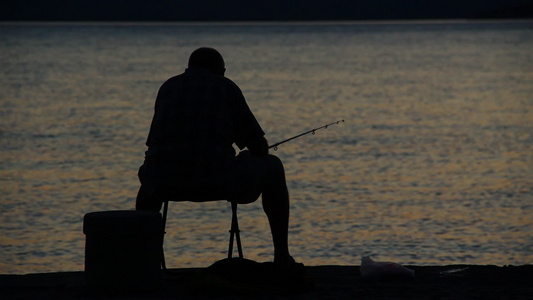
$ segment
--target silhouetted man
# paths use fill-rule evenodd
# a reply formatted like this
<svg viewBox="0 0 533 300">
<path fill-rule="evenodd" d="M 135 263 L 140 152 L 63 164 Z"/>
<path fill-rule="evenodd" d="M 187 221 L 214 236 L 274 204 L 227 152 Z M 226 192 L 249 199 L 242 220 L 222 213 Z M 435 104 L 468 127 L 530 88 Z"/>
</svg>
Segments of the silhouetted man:
<svg viewBox="0 0 533 300">
<path fill-rule="evenodd" d="M 160 211 L 164 196 L 171 199 L 172 195 L 180 195 L 184 199 L 195 201 L 227 200 L 242 203 L 252 203 L 262 194 L 262 204 L 270 224 L 274 246 L 274 262 L 277 266 L 291 268 L 298 266 L 290 255 L 288 248 L 289 198 L 282 162 L 275 156 L 268 154 L 268 145 L 262 129 L 251 112 L 239 87 L 229 79 L 224 77 L 225 65 L 223 58 L 217 50 L 210 48 L 199 48 L 192 53 L 189 59 L 188 67 L 183 74 L 168 79 L 161 87 L 158 93 L 155 105 L 155 111 L 146 143 L 148 147 L 144 162 L 139 171 L 141 186 L 137 198 L 136 209 L 141 210 L 149 210 Z M 241 150 L 248 148 L 237 156 L 233 144 Z"/>
</svg>

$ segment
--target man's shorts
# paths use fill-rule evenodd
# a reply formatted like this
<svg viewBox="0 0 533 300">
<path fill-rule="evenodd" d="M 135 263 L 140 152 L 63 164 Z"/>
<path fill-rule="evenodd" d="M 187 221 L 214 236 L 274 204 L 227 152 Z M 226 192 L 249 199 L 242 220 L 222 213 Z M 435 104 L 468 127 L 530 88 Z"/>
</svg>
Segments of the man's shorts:
<svg viewBox="0 0 533 300">
<path fill-rule="evenodd" d="M 271 176 L 270 162 L 273 158 L 269 156 L 253 156 L 247 151 L 243 151 L 236 157 L 232 166 L 230 166 L 226 172 L 205 178 L 191 179 L 181 180 L 176 178 L 154 177 L 145 165 L 141 166 L 138 174 L 142 184 L 137 201 L 147 201 L 160 203 L 165 200 L 174 201 L 187 201 L 200 202 L 221 200 L 225 200 L 244 204 L 253 202 L 257 200 L 268 183 Z"/>
<path fill-rule="evenodd" d="M 236 161 L 236 165 L 231 176 L 234 178 L 233 182 L 229 183 L 230 189 L 229 201 L 235 201 L 239 203 L 250 203 L 256 201 L 268 183 L 270 177 L 269 156 L 253 156 L 245 152 L 237 156 Z"/>
</svg>

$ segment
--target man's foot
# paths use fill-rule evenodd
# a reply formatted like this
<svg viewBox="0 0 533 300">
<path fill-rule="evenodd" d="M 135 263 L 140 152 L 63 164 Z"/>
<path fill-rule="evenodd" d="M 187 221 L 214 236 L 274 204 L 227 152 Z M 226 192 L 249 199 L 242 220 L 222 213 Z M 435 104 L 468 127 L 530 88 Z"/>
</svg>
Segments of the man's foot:
<svg viewBox="0 0 533 300">
<path fill-rule="evenodd" d="M 305 268 L 303 263 L 297 263 L 292 256 L 288 256 L 282 259 L 275 259 L 274 261 L 274 265 L 277 271 L 287 273 L 291 275 L 301 275 L 305 274 Z"/>
</svg>

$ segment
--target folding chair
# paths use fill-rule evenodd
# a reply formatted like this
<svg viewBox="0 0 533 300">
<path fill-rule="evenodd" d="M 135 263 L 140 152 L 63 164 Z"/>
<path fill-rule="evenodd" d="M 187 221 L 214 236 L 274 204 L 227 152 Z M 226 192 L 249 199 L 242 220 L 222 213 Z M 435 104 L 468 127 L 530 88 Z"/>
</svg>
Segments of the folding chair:
<svg viewBox="0 0 533 300">
<path fill-rule="evenodd" d="M 238 227 L 237 208 L 237 202 L 231 202 L 232 214 L 231 226 L 230 231 L 230 237 L 228 253 L 228 258 L 232 258 L 233 252 L 233 248 L 234 240 L 236 240 L 239 258 L 244 258 L 241 243 L 239 225 Z M 164 236 L 166 233 L 166 223 L 168 211 L 169 202 L 174 200 L 164 200 L 163 203 L 164 207 L 163 208 L 163 234 L 161 248 L 162 253 L 161 258 L 161 265 L 163 270 L 167 272 L 167 267 L 166 265 L 163 244 L 164 246 Z M 180 199 L 178 202 L 182 202 Z"/>
</svg>

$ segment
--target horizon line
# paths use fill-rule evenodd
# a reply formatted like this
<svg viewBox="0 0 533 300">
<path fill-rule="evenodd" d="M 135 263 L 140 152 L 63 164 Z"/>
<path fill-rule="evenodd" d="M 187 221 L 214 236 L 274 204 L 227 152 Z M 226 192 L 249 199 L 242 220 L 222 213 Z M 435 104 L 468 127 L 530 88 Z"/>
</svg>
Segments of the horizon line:
<svg viewBox="0 0 533 300">
<path fill-rule="evenodd" d="M 453 18 L 449 19 L 386 19 L 364 20 L 281 20 L 266 20 L 256 21 L 251 20 L 243 21 L 147 21 L 143 20 L 135 21 L 106 21 L 96 20 L 92 21 L 80 20 L 50 21 L 46 20 L 28 21 L 0 21 L 0 25 L 44 25 L 48 26 L 59 25 L 90 25 L 105 26 L 110 25 L 133 26 L 209 26 L 214 25 L 237 26 L 249 25 L 250 26 L 259 26 L 272 25 L 276 26 L 297 25 L 383 25 L 406 24 L 456 24 L 479 23 L 492 23 L 496 22 L 505 23 L 533 23 L 533 19 L 521 18 L 496 18 L 490 19 Z"/>
</svg>

